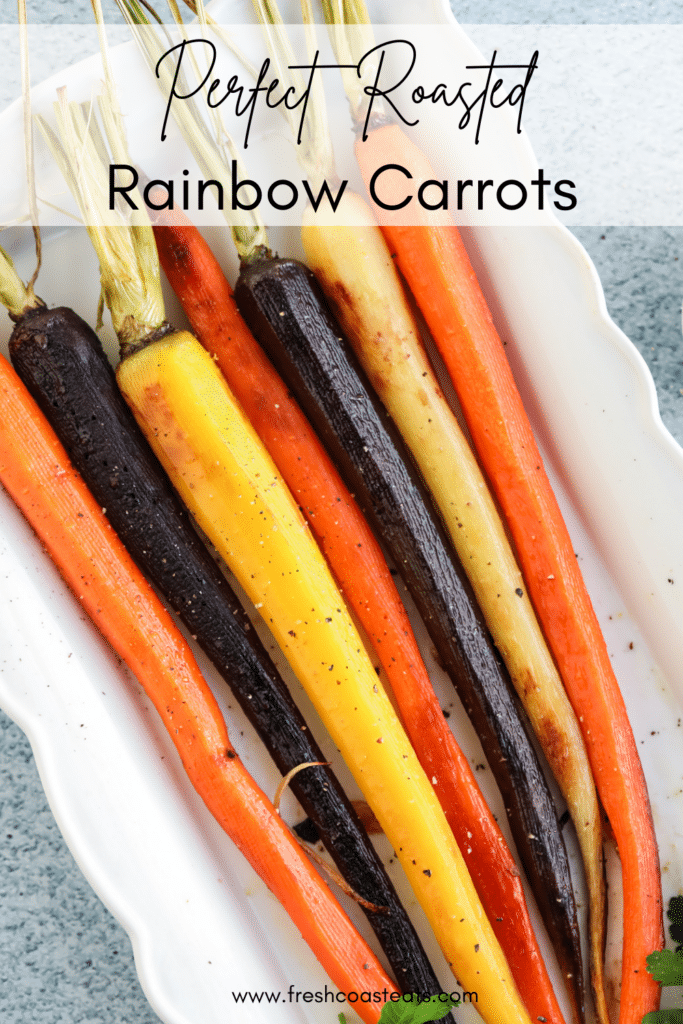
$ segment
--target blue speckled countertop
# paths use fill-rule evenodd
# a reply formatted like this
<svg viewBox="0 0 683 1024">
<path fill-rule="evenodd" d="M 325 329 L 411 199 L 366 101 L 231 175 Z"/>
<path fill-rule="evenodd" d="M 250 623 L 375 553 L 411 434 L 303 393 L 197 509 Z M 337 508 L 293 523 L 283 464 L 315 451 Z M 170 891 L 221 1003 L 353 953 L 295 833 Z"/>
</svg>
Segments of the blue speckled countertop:
<svg viewBox="0 0 683 1024">
<path fill-rule="evenodd" d="M 100 902 L 75 866 L 46 803 L 27 740 L 18 728 L 0 712 L 0 1003 L 0 1017 L 4 1024 L 151 1024 L 158 1020 L 145 999 L 136 976 L 130 943 L 125 933 Z M 683 443 L 683 348 L 681 336 L 681 301 L 683 297 L 683 228 L 580 227 L 573 230 L 591 256 L 601 278 L 611 316 L 636 345 L 651 369 L 657 388 L 663 421 L 678 441 Z M 657 23 L 680 21 L 680 7 L 666 0 L 605 0 L 588 5 L 561 0 L 488 0 L 452 4 L 461 23 Z M 90 6 L 87 0 L 38 0 L 30 5 L 30 19 L 38 23 L 90 21 Z M 19 69 L 5 66 L 0 74 L 0 110 L 19 94 Z M 54 68 L 70 63 L 69 54 L 53 53 Z M 8 3 L 5 18 L 10 21 L 12 5 Z"/>
</svg>

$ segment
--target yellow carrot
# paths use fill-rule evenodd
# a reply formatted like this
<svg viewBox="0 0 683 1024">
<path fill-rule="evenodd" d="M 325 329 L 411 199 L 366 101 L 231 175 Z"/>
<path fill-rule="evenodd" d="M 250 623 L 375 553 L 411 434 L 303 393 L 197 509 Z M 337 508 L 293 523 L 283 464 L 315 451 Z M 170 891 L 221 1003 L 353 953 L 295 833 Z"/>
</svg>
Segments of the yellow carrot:
<svg viewBox="0 0 683 1024">
<path fill-rule="evenodd" d="M 529 1021 L 440 806 L 368 658 L 336 586 L 300 512 L 209 355 L 188 334 L 177 334 L 155 342 L 123 361 L 118 370 L 119 384 L 140 424 L 190 510 L 257 607 L 307 691 L 393 847 L 430 922 L 445 955 L 463 985 L 478 992 L 480 1009 L 489 1022 Z"/>
</svg>

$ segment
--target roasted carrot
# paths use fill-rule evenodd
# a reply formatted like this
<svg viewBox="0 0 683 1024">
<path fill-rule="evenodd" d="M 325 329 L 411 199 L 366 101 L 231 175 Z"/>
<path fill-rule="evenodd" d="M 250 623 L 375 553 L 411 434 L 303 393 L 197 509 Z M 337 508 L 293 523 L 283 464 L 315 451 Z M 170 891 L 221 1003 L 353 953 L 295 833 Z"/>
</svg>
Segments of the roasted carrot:
<svg viewBox="0 0 683 1024">
<path fill-rule="evenodd" d="M 300 505 L 348 601 L 364 627 L 386 672 L 407 730 L 422 765 L 432 782 L 522 995 L 533 1017 L 544 1016 L 549 1022 L 562 1019 L 532 929 L 522 887 L 513 858 L 467 762 L 443 716 L 406 615 L 381 550 L 355 502 L 290 393 L 236 310 L 231 288 L 204 238 L 178 210 L 158 216 L 154 231 L 162 266 L 188 317 L 196 336 L 213 356 Z"/>
<path fill-rule="evenodd" d="M 624 936 L 620 1024 L 638 1024 L 644 1014 L 657 1008 L 660 992 L 645 968 L 646 955 L 663 944 L 661 888 L 657 847 L 645 780 L 625 705 L 593 607 L 575 557 L 573 545 L 549 481 L 508 362 L 458 230 L 443 217 L 420 208 L 418 223 L 406 227 L 388 211 L 383 211 L 383 230 L 391 251 L 420 308 L 451 376 L 478 454 L 505 515 L 528 588 L 571 701 L 580 722 L 598 791 L 615 836 L 622 865 L 624 900 Z M 435 176 L 427 160 L 397 125 L 386 125 L 371 132 L 355 149 L 366 183 L 377 166 L 394 162 L 410 170 L 415 187 Z M 384 202 L 392 203 L 390 176 L 386 176 Z"/>
<path fill-rule="evenodd" d="M 334 983 L 344 991 L 397 991 L 375 957 L 342 910 L 264 794 L 252 780 L 232 746 L 220 710 L 189 649 L 168 614 L 127 553 L 22 383 L 5 359 L 0 356 L 0 480 L 26 516 L 84 610 L 141 683 L 161 717 L 191 781 L 212 814 L 284 906 Z M 359 1004 L 357 1010 L 369 1024 L 379 1019 L 380 1002 Z"/>
</svg>

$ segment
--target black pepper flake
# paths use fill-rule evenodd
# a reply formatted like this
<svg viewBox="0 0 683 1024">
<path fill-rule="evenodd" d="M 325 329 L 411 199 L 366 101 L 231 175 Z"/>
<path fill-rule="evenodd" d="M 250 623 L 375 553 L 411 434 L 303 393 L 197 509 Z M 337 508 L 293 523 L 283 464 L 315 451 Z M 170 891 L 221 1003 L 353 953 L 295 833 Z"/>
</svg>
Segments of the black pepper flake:
<svg viewBox="0 0 683 1024">
<path fill-rule="evenodd" d="M 523 591 L 522 588 L 516 588 L 515 591 L 516 595 L 520 597 L 524 596 L 523 595 Z"/>
<path fill-rule="evenodd" d="M 422 873 L 428 877 L 431 877 L 431 870 L 429 869 L 424 869 Z"/>
<path fill-rule="evenodd" d="M 228 759 L 235 759 L 237 755 L 236 754 L 234 750 L 230 749 L 229 749 L 227 750 L 226 751 L 226 755 Z"/>
<path fill-rule="evenodd" d="M 480 943 L 479 945 L 478 943 L 474 945 L 474 949 L 475 953 L 478 953 L 480 949 Z"/>
</svg>

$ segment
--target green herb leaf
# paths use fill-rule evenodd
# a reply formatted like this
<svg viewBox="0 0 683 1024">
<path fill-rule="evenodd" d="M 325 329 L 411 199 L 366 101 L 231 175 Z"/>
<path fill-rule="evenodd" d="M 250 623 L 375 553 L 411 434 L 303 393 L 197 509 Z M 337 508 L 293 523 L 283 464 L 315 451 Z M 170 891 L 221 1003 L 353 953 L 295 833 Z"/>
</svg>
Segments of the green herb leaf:
<svg viewBox="0 0 683 1024">
<path fill-rule="evenodd" d="M 672 1008 L 648 1013 L 642 1019 L 642 1024 L 683 1024 L 683 1009 L 679 1008 Z"/>
<path fill-rule="evenodd" d="M 647 969 L 654 979 L 664 986 L 683 985 L 683 954 L 671 950 L 655 951 L 646 958 Z"/>
<path fill-rule="evenodd" d="M 453 1006 L 457 1006 L 458 1002 L 452 999 L 450 995 L 442 994 L 432 995 L 429 999 L 421 1000 L 413 995 L 410 1001 L 406 998 L 402 997 L 400 1001 L 385 1003 L 378 1024 L 427 1024 L 432 1021 L 440 1020 Z"/>
</svg>

